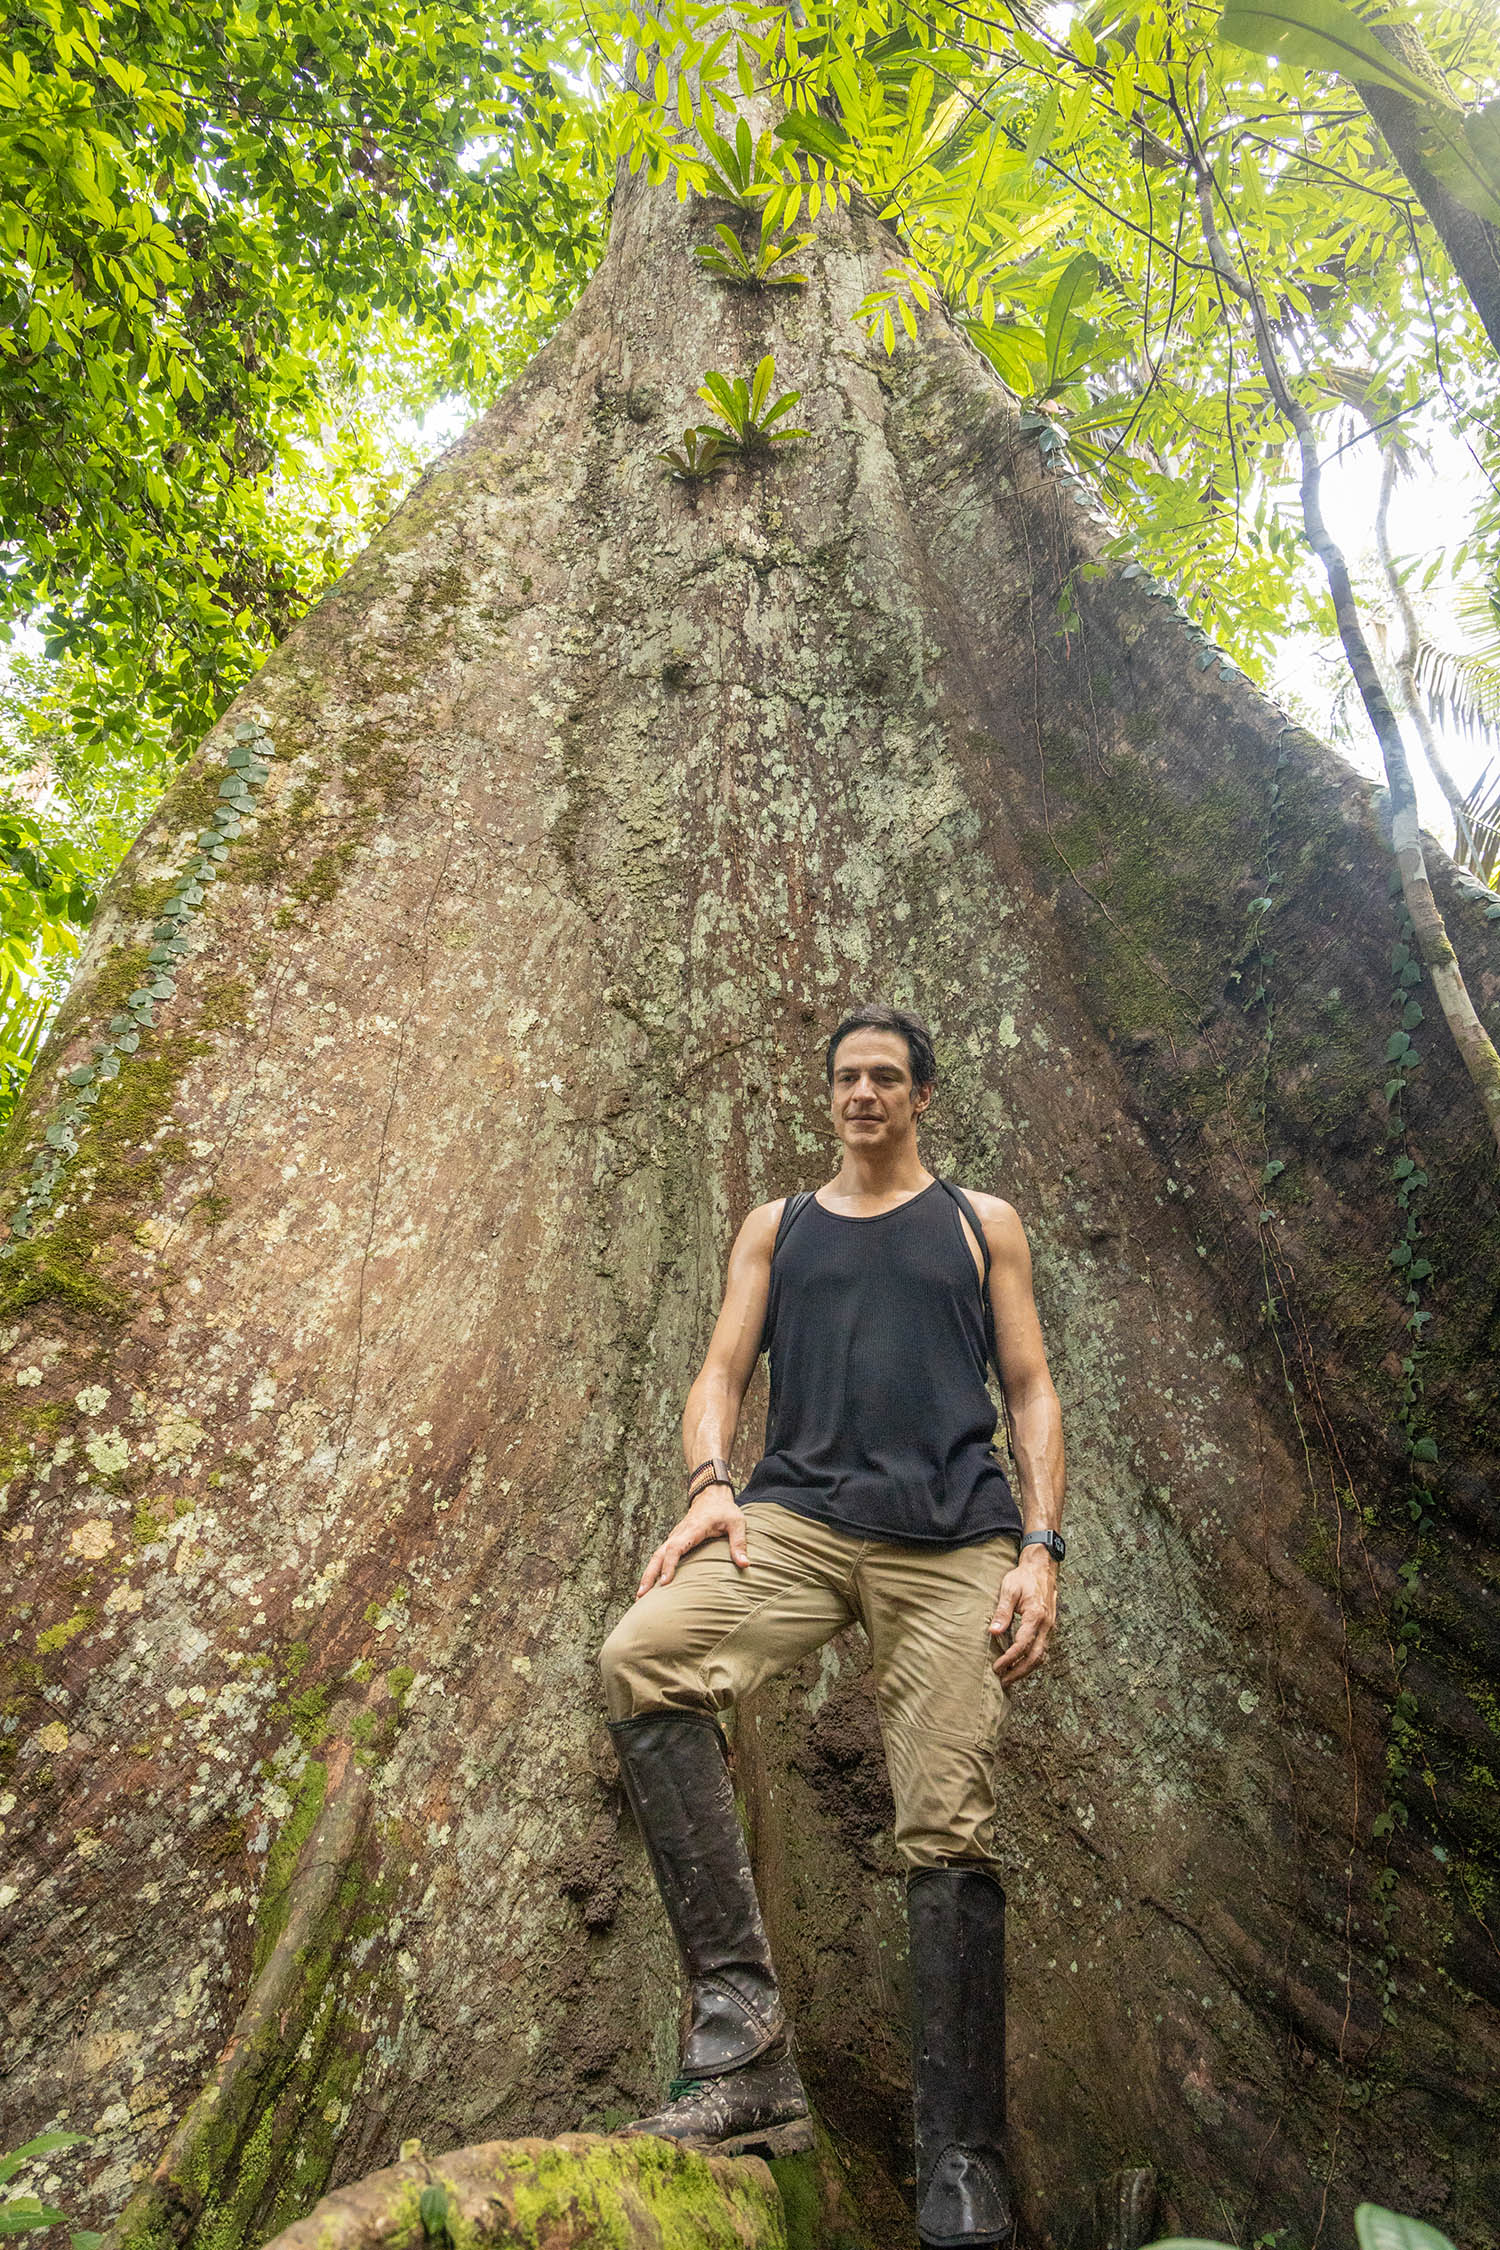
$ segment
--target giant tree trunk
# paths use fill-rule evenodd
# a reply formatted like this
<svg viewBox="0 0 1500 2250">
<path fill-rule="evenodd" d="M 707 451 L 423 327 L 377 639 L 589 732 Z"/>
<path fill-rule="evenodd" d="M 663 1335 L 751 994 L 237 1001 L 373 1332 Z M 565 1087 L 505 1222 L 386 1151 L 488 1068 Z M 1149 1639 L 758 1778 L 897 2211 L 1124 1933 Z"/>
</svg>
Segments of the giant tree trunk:
<svg viewBox="0 0 1500 2250">
<path fill-rule="evenodd" d="M 1344 2239 L 1356 2194 L 1433 2214 L 1471 2250 L 1496 2242 L 1497 1956 L 1483 1860 L 1495 1837 L 1495 1188 L 1479 1106 L 1435 1023 L 1389 1124 L 1397 917 L 1372 793 L 1198 648 L 1146 581 L 1084 570 L 1098 534 L 989 372 L 937 315 L 892 363 L 848 319 L 891 251 L 868 217 L 825 217 L 805 294 L 732 294 L 689 262 L 712 217 L 636 180 L 621 186 L 611 251 L 575 316 L 266 668 L 241 706 L 275 746 L 256 821 L 199 909 L 175 994 L 101 1095 L 47 1214 L 2 1267 L 13 1598 L 7 1808 L 11 2133 L 59 2122 L 90 2133 L 54 2190 L 77 2224 L 131 2207 L 132 2239 L 250 2245 L 420 2132 L 429 2147 L 608 2125 L 655 2093 L 674 2052 L 676 1978 L 602 1730 L 594 1652 L 680 1497 L 675 1424 L 744 1207 L 826 1174 L 819 1043 L 847 999 L 884 994 L 931 1013 L 945 1076 L 928 1161 L 1013 1197 L 1029 1226 L 1074 1466 L 1062 1644 L 1019 1701 L 1005 1749 L 1014 2129 L 1031 2239 L 1086 2244 L 1102 2176 L 1153 2166 L 1167 2223 Z M 901 1894 L 860 1647 L 848 1641 L 742 1719 L 737 1764 L 813 2086 L 883 2249 L 897 2250 L 906 2159 Z M 71 1067 L 137 979 L 153 919 L 219 785 L 227 721 L 131 854 L 17 1130 L 17 1183 Z M 743 371 L 772 346 L 813 437 L 694 496 L 659 467 L 706 368 Z M 1472 991 L 1493 1022 L 1500 934 L 1440 880 Z M 1405 1153 L 1431 1326 L 1416 1354 L 1394 1269 Z"/>
</svg>

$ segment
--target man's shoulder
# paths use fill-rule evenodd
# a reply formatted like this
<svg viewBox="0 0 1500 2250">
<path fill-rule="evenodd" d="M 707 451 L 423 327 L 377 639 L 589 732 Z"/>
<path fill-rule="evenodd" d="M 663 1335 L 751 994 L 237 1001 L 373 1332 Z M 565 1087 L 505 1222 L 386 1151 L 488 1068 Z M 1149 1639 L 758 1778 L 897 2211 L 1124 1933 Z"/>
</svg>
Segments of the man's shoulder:
<svg viewBox="0 0 1500 2250">
<path fill-rule="evenodd" d="M 971 1204 L 993 1246 L 997 1240 L 1024 1238 L 1021 1220 L 1014 1206 L 1003 1198 L 987 1192 L 954 1183 Z"/>
<path fill-rule="evenodd" d="M 752 1250 L 772 1247 L 784 1212 L 791 1197 L 782 1197 L 752 1208 L 742 1223 L 738 1239 L 739 1245 Z"/>
</svg>

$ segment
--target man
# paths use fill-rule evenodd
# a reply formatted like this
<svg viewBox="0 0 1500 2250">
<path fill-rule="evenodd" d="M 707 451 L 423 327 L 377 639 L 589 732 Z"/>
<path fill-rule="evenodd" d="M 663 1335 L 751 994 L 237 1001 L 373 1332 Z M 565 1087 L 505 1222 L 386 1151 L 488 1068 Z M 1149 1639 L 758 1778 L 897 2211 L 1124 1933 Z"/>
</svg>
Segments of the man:
<svg viewBox="0 0 1500 2250">
<path fill-rule="evenodd" d="M 728 2153 L 809 2147 L 812 2133 L 726 1769 L 717 1715 L 857 1618 L 868 1634 L 896 1810 L 895 1842 L 908 1871 L 919 2236 L 927 2248 L 1006 2244 L 1013 2226 L 1003 2147 L 1003 1898 L 994 1862 L 994 1742 L 1009 1690 L 1041 1664 L 1055 1619 L 1063 1482 L 1061 1420 L 1034 1307 L 1027 1239 L 1009 1204 L 937 1181 L 921 1162 L 916 1132 L 937 1078 L 931 1038 L 918 1017 L 872 1005 L 845 1017 L 826 1049 L 832 1116 L 843 1162 L 827 1187 L 754 1210 L 734 1243 L 722 1309 L 683 1419 L 688 1511 L 647 1563 L 637 1598 L 601 1652 L 614 1742 L 685 1967 L 690 2019 L 673 2100 L 633 2128 Z M 747 1384 L 762 1347 L 770 1354 L 771 1389 L 765 1454 L 737 1499 L 727 1468 Z M 992 1448 L 996 1416 L 984 1383 L 991 1350 L 1001 1378 L 1024 1519 Z"/>
</svg>

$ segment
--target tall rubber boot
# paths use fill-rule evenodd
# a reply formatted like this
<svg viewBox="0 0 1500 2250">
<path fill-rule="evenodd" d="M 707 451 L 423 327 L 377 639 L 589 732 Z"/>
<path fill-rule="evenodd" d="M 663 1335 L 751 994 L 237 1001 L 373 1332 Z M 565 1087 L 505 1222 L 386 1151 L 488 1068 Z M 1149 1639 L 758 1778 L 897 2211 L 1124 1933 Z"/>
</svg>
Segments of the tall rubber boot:
<svg viewBox="0 0 1500 2250">
<path fill-rule="evenodd" d="M 915 1872 L 908 1881 L 918 2232 L 924 2250 L 1001 2250 L 1014 2239 L 1012 2196 L 1005 2157 L 1004 1894 L 999 1882 L 984 1868 L 951 1866 Z"/>
<path fill-rule="evenodd" d="M 625 2128 L 724 2153 L 792 2154 L 812 2147 L 812 2127 L 769 1951 L 717 1723 L 707 1714 L 665 1710 L 610 1724 L 622 1775 L 676 1939 L 688 1987 L 689 2021 L 680 2068 L 666 2108 Z"/>
</svg>

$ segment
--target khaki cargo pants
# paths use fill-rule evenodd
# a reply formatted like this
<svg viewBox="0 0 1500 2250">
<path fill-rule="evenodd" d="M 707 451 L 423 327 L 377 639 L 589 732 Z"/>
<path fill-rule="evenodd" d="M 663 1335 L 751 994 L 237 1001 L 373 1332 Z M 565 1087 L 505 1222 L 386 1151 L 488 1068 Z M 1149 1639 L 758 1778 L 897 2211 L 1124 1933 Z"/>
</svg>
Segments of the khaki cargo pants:
<svg viewBox="0 0 1500 2250">
<path fill-rule="evenodd" d="M 1003 1534 L 963 1548 L 943 1549 L 867 1538 L 805 1518 L 770 1502 L 745 1507 L 749 1569 L 734 1565 L 725 1538 L 710 1540 L 684 1557 L 670 1586 L 655 1586 L 623 1616 L 600 1652 L 610 1716 L 616 1721 L 659 1709 L 722 1712 L 857 1620 L 870 1640 L 877 1703 L 896 1809 L 895 1842 L 909 1868 L 992 1861 L 995 1813 L 994 1753 L 1008 1698 L 990 1668 L 1000 1645 L 987 1634 L 1002 1579 L 1020 1552 L 1017 1535 Z"/>
</svg>

